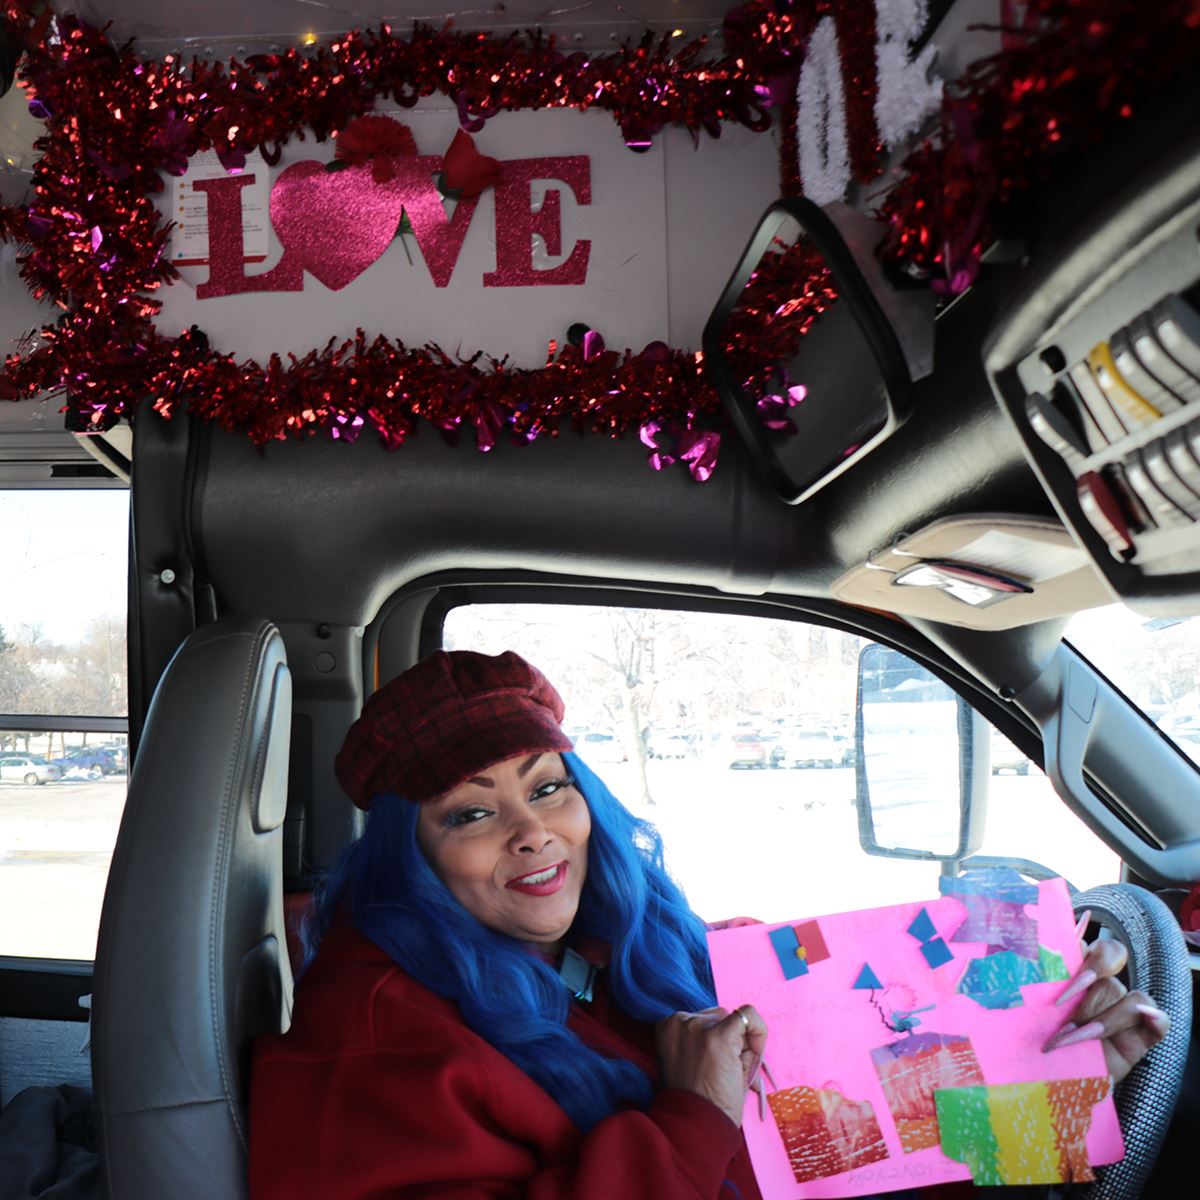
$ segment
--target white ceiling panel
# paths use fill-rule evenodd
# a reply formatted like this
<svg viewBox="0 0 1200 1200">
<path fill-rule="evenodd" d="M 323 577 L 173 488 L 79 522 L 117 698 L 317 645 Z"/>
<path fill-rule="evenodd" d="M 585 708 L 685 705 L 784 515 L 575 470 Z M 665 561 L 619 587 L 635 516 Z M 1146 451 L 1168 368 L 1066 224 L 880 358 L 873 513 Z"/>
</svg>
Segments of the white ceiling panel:
<svg viewBox="0 0 1200 1200">
<path fill-rule="evenodd" d="M 185 47 L 190 51 L 212 47 L 213 53 L 225 58 L 243 45 L 247 51 L 273 44 L 281 46 L 298 43 L 307 35 L 334 36 L 350 29 L 372 27 L 386 22 L 401 30 L 415 21 L 439 25 L 450 19 L 459 29 L 509 31 L 540 27 L 574 43 L 590 47 L 638 36 L 647 29 L 669 34 L 678 29 L 682 39 L 719 31 L 730 0 L 637 0 L 628 4 L 610 0 L 560 0 L 558 4 L 537 0 L 505 0 L 495 3 L 466 1 L 441 7 L 430 0 L 355 0 L 346 6 L 311 0 L 145 0 L 87 0 L 73 7 L 93 24 L 111 23 L 116 42 L 132 37 L 152 48 Z"/>
</svg>

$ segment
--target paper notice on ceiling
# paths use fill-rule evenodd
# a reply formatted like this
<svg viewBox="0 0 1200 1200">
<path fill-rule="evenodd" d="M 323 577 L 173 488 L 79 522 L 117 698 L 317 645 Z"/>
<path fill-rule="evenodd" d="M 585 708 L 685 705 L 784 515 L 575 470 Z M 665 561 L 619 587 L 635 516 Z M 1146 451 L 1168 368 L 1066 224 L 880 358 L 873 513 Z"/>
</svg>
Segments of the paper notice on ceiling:
<svg viewBox="0 0 1200 1200">
<path fill-rule="evenodd" d="M 1072 544 L 1042 542 L 999 530 L 992 530 L 946 555 L 958 561 L 1003 572 L 1036 584 L 1079 569 L 1089 561 L 1084 551 Z"/>
<path fill-rule="evenodd" d="M 170 259 L 175 266 L 205 265 L 208 261 L 208 204 L 205 192 L 195 190 L 196 181 L 226 177 L 228 173 L 213 151 L 196 153 L 190 160 L 187 172 L 181 177 L 172 177 L 170 219 L 176 222 L 171 234 Z M 269 247 L 269 217 L 270 171 L 260 152 L 256 150 L 246 154 L 246 163 L 240 175 L 255 177 L 241 192 L 241 209 L 243 216 L 243 254 L 246 262 L 256 263 L 265 261 Z"/>
</svg>

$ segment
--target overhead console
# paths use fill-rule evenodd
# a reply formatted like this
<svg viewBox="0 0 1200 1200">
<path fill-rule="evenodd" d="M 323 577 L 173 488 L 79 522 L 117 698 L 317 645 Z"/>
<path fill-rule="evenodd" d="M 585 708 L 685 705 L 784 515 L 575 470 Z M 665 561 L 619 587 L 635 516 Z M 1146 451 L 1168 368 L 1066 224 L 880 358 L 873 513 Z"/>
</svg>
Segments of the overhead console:
<svg viewBox="0 0 1200 1200">
<path fill-rule="evenodd" d="M 1143 612 L 1200 612 L 1200 142 L 1193 131 L 1188 144 L 1143 173 L 1039 268 L 985 351 L 985 366 L 1000 403 L 1016 426 L 1029 459 L 1065 523 L 1088 550 L 1098 571 L 1117 595 Z"/>
</svg>

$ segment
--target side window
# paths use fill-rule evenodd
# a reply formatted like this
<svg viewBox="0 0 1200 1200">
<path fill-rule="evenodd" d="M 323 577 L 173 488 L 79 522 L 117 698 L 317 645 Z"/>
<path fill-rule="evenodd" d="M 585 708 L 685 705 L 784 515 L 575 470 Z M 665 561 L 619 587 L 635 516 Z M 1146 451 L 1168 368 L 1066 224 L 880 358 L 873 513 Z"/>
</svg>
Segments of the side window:
<svg viewBox="0 0 1200 1200">
<path fill-rule="evenodd" d="M 116 834 L 125 800 L 127 772 L 126 621 L 128 494 L 123 488 L 96 490 L 0 490 L 0 913 L 0 956 L 91 960 L 94 954 L 101 905 Z"/>
<path fill-rule="evenodd" d="M 701 915 L 710 921 L 744 915 L 770 920 L 898 902 L 936 889 L 937 863 L 868 857 L 859 846 L 855 803 L 854 728 L 858 659 L 868 639 L 818 625 L 745 616 L 628 608 L 491 604 L 457 607 L 445 618 L 444 646 L 495 653 L 512 648 L 540 667 L 562 692 L 566 706 L 565 726 L 579 753 L 628 807 L 657 826 L 663 836 L 667 865 Z M 1119 860 L 1061 803 L 1041 771 L 996 734 L 986 839 L 979 853 L 1036 859 L 1081 888 L 1119 878 Z"/>
</svg>

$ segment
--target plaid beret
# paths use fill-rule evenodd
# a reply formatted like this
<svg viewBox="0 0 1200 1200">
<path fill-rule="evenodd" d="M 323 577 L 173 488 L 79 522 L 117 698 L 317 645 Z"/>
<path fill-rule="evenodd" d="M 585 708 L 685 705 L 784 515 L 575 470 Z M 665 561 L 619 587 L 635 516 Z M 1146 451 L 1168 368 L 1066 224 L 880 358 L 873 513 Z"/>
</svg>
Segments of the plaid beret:
<svg viewBox="0 0 1200 1200">
<path fill-rule="evenodd" d="M 494 764 L 525 753 L 570 751 L 573 745 L 560 726 L 565 706 L 556 690 L 539 670 L 511 651 L 494 657 L 469 651 L 436 651 L 376 691 L 367 701 L 360 717 L 350 728 L 334 763 L 337 779 L 354 804 L 366 811 L 376 795 L 390 791 L 420 802 L 440 797 Z"/>
</svg>

